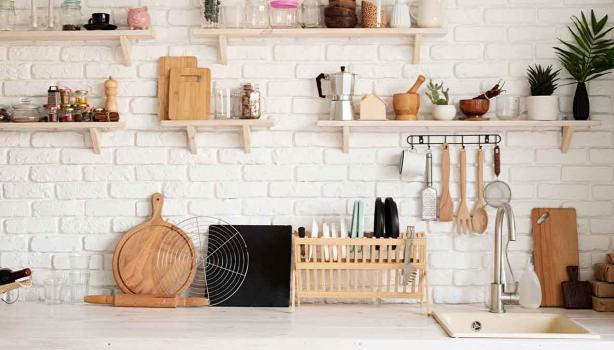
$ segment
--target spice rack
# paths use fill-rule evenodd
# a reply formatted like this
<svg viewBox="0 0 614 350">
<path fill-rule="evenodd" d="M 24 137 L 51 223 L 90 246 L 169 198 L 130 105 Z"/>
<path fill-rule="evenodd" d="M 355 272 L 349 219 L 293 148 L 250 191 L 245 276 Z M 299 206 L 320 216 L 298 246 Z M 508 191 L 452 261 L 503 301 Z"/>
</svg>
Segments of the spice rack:
<svg viewBox="0 0 614 350">
<path fill-rule="evenodd" d="M 228 64 L 228 56 L 227 51 L 229 39 L 234 38 L 275 37 L 302 38 L 348 37 L 353 38 L 378 37 L 413 37 L 413 64 L 420 64 L 421 50 L 421 46 L 423 37 L 442 36 L 448 33 L 447 28 L 300 28 L 278 29 L 210 29 L 196 28 L 192 30 L 192 36 L 196 38 L 217 38 L 220 62 L 223 64 Z"/>
<path fill-rule="evenodd" d="M 275 121 L 268 119 L 228 119 L 224 120 L 220 119 L 210 119 L 208 120 L 162 120 L 161 125 L 166 128 L 185 128 L 187 135 L 189 148 L 192 154 L 198 154 L 198 146 L 197 139 L 198 130 L 203 129 L 237 128 L 240 129 L 244 152 L 251 153 L 251 134 L 252 128 L 270 128 L 275 125 Z"/>
<path fill-rule="evenodd" d="M 567 153 L 570 147 L 574 132 L 579 129 L 589 129 L 601 126 L 601 122 L 592 120 L 582 121 L 571 120 L 543 121 L 518 120 L 510 121 L 495 120 L 489 121 L 464 121 L 460 120 L 448 121 L 421 120 L 413 121 L 399 121 L 395 120 L 377 121 L 346 121 L 322 120 L 317 123 L 318 127 L 337 128 L 341 128 L 343 136 L 342 145 L 342 149 L 344 153 L 349 153 L 351 135 L 351 131 L 358 129 L 389 130 L 396 132 L 401 130 L 440 131 L 444 128 L 447 133 L 462 132 L 473 130 L 494 130 L 498 132 L 513 131 L 534 131 L 561 130 L 562 135 L 561 140 L 561 153 Z"/>
<path fill-rule="evenodd" d="M 80 131 L 78 132 L 88 131 L 90 137 L 93 150 L 95 154 L 100 154 L 101 150 L 100 131 L 109 131 L 115 129 L 121 129 L 125 128 L 125 122 L 121 120 L 117 122 L 80 122 L 50 123 L 46 122 L 30 123 L 0 123 L 0 131 L 20 131 L 24 132 L 45 131 Z"/>
<path fill-rule="evenodd" d="M 77 31 L 0 31 L 0 41 L 90 41 L 113 40 L 119 41 L 121 48 L 124 64 L 129 67 L 132 63 L 132 59 L 131 55 L 132 49 L 132 41 L 137 40 L 152 40 L 156 38 L 153 29 L 148 30 L 109 30 L 89 31 L 85 30 Z"/>
<path fill-rule="evenodd" d="M 307 298 L 328 298 L 347 299 L 382 298 L 415 299 L 427 305 L 427 314 L 431 314 L 431 303 L 429 297 L 428 267 L 426 243 L 426 234 L 418 233 L 412 238 L 301 238 L 295 235 L 293 239 L 293 263 L 294 267 L 293 286 L 293 306 L 299 305 L 301 300 Z M 405 269 L 412 270 L 413 279 L 406 285 L 402 282 Z"/>
</svg>

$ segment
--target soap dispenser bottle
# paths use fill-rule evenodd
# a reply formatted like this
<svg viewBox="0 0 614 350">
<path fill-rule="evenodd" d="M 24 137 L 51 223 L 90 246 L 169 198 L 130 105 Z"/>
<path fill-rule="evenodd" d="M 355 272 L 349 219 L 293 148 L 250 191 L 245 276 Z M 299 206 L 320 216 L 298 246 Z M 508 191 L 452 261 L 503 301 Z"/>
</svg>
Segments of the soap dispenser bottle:
<svg viewBox="0 0 614 350">
<path fill-rule="evenodd" d="M 522 276 L 519 282 L 519 303 L 522 307 L 530 309 L 536 309 L 540 307 L 542 298 L 542 294 L 540 282 L 535 272 L 533 263 L 531 257 L 529 257 L 527 267 Z"/>
</svg>

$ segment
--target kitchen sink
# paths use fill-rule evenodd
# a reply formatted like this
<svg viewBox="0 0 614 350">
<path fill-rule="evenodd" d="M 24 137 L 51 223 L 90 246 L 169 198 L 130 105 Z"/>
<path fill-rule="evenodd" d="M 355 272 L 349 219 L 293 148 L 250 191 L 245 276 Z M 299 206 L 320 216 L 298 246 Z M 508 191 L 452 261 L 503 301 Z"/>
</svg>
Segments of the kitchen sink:
<svg viewBox="0 0 614 350">
<path fill-rule="evenodd" d="M 435 311 L 433 316 L 449 336 L 455 338 L 516 338 L 551 339 L 559 338 L 582 339 L 599 339 L 600 335 L 592 334 L 585 328 L 564 315 L 543 313 L 503 313 L 499 314 L 486 312 L 439 312 Z"/>
</svg>

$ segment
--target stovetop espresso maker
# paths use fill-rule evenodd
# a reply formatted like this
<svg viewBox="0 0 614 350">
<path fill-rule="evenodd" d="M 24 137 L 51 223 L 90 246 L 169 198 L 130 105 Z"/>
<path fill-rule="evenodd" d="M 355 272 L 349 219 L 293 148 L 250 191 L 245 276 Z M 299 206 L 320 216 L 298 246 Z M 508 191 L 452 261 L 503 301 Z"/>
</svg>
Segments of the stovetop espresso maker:
<svg viewBox="0 0 614 350">
<path fill-rule="evenodd" d="M 354 90 L 356 75 L 346 71 L 346 67 L 342 66 L 340 72 L 329 74 L 322 73 L 317 76 L 316 80 L 319 96 L 322 98 L 331 98 L 330 117 L 331 120 L 337 120 L 348 121 L 354 119 L 354 111 L 353 104 Z M 326 80 L 330 81 L 332 96 L 327 96 L 323 94 L 322 87 L 322 80 Z"/>
</svg>

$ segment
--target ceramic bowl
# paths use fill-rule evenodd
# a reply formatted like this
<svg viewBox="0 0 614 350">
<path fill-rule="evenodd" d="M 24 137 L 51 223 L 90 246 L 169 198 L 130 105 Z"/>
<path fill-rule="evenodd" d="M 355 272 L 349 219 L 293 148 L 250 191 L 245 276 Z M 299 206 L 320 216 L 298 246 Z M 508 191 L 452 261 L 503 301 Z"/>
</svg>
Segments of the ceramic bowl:
<svg viewBox="0 0 614 350">
<path fill-rule="evenodd" d="M 490 105 L 490 101 L 483 99 L 469 99 L 467 100 L 460 100 L 459 104 L 461 111 L 465 114 L 467 118 L 481 118 L 488 112 Z"/>
<path fill-rule="evenodd" d="M 456 107 L 453 105 L 435 105 L 434 107 L 433 105 L 432 115 L 434 120 L 445 121 L 447 121 L 454 120 L 456 116 Z"/>
</svg>

